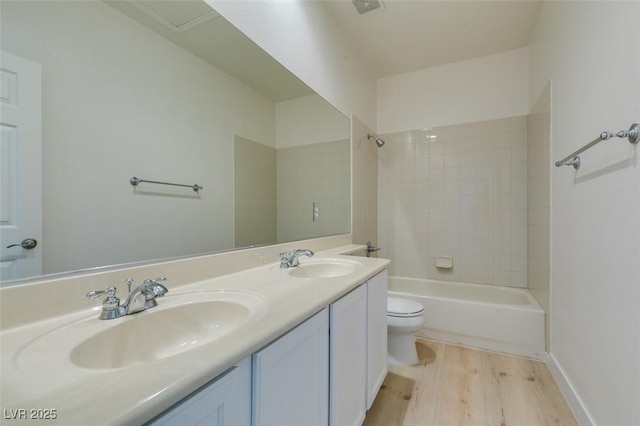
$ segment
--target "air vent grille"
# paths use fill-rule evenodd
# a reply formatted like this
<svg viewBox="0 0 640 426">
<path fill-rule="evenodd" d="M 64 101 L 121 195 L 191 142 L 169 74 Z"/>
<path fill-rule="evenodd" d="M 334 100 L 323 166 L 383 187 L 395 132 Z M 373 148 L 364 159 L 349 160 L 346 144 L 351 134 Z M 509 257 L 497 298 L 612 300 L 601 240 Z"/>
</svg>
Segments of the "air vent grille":
<svg viewBox="0 0 640 426">
<path fill-rule="evenodd" d="M 363 14 L 372 11 L 381 7 L 381 4 L 379 0 L 352 0 L 353 3 L 359 14 Z"/>
</svg>

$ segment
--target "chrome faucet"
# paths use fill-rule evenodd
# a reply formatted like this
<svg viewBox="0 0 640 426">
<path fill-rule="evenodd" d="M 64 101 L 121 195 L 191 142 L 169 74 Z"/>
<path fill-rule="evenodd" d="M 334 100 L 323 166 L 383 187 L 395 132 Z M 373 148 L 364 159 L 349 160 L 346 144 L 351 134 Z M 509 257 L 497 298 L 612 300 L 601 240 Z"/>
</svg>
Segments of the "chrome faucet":
<svg viewBox="0 0 640 426">
<path fill-rule="evenodd" d="M 161 283 L 167 281 L 163 276 L 155 279 L 147 279 L 139 286 L 132 291 L 131 286 L 133 279 L 129 278 L 125 281 L 128 286 L 129 293 L 124 303 L 120 305 L 120 300 L 116 295 L 116 288 L 112 286 L 104 290 L 91 291 L 87 294 L 87 298 L 95 298 L 106 294 L 107 296 L 103 303 L 103 308 L 100 315 L 100 319 L 112 319 L 127 315 L 133 314 L 157 306 L 156 298 L 164 296 L 169 290 Z"/>
<path fill-rule="evenodd" d="M 135 313 L 157 306 L 156 297 L 164 296 L 169 290 L 163 285 L 161 283 L 166 281 L 166 277 L 160 277 L 153 280 L 149 279 L 145 280 L 140 286 L 131 291 L 131 284 L 134 280 L 130 279 L 126 280 L 129 290 L 129 294 L 123 305 L 126 315 Z"/>
<path fill-rule="evenodd" d="M 286 268 L 295 267 L 299 265 L 299 257 L 303 255 L 311 257 L 315 254 L 311 250 L 305 249 L 298 249 L 292 251 L 279 253 L 280 259 L 281 259 L 280 268 Z"/>
</svg>

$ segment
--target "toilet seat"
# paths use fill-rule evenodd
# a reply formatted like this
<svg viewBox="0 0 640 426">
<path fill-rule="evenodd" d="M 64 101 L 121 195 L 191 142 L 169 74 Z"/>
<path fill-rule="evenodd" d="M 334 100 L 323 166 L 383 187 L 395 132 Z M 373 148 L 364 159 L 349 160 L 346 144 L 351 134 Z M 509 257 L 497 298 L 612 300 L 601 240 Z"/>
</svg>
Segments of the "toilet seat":
<svg viewBox="0 0 640 426">
<path fill-rule="evenodd" d="M 424 308 L 422 304 L 415 301 L 401 298 L 391 297 L 387 297 L 387 315 L 393 317 L 413 317 L 420 316 L 424 312 Z"/>
</svg>

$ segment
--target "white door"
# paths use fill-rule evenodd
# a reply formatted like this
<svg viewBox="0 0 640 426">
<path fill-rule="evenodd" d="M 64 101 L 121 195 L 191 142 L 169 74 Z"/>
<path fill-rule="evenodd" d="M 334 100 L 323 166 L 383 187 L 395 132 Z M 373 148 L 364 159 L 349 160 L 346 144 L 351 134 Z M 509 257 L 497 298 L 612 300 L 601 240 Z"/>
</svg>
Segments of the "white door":
<svg viewBox="0 0 640 426">
<path fill-rule="evenodd" d="M 41 145 L 41 65 L 5 52 L 0 52 L 1 85 L 0 90 L 0 135 L 1 139 L 0 156 L 0 282 L 42 274 L 42 209 L 41 170 L 42 166 Z M 22 248 L 21 243 L 26 239 L 25 246 L 30 247 L 29 238 L 38 242 L 35 248 Z"/>
</svg>

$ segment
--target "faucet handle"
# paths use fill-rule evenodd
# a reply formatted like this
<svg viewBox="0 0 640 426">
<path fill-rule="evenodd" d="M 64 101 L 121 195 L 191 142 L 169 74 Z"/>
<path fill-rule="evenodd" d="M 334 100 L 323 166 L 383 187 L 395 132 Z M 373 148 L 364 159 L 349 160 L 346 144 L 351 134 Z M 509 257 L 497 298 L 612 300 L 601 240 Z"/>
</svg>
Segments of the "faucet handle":
<svg viewBox="0 0 640 426">
<path fill-rule="evenodd" d="M 157 297 L 161 297 L 165 295 L 169 291 L 162 283 L 168 280 L 166 277 L 159 277 L 155 279 L 146 279 L 142 285 L 148 288 L 150 288 L 153 293 L 153 298 Z"/>
<path fill-rule="evenodd" d="M 286 251 L 278 253 L 278 254 L 280 258 L 280 267 L 283 268 L 288 268 L 290 265 L 292 255 L 292 251 Z"/>
<path fill-rule="evenodd" d="M 99 297 L 106 294 L 108 298 L 109 297 L 115 297 L 116 292 L 116 288 L 112 286 L 104 290 L 94 290 L 87 293 L 86 296 L 89 299 L 91 299 Z"/>
<path fill-rule="evenodd" d="M 104 295 L 108 295 L 103 302 L 103 307 L 106 309 L 112 308 L 110 309 L 117 308 L 119 305 L 120 301 L 118 297 L 116 297 L 116 291 L 117 291 L 115 287 L 112 286 L 104 290 L 94 290 L 87 293 L 86 298 L 91 299 L 96 298 Z"/>
<path fill-rule="evenodd" d="M 104 290 L 97 290 L 91 291 L 86 295 L 88 299 L 99 297 L 106 294 L 108 296 L 103 300 L 102 310 L 100 314 L 100 319 L 104 320 L 117 318 L 125 314 L 121 305 L 120 307 L 120 299 L 115 296 L 116 292 L 116 288 L 112 286 Z"/>
</svg>

